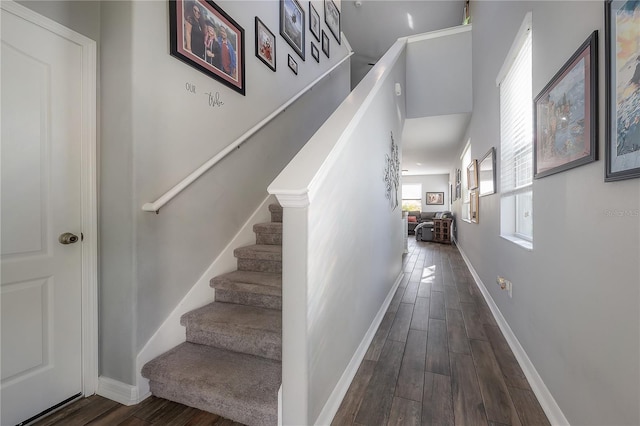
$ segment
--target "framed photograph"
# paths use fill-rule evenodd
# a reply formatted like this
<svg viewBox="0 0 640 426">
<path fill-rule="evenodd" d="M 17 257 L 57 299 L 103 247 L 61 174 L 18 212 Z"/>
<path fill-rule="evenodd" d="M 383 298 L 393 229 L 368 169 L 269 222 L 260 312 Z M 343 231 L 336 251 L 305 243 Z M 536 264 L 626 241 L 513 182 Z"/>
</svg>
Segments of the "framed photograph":
<svg viewBox="0 0 640 426">
<path fill-rule="evenodd" d="M 485 155 L 478 165 L 479 171 L 479 195 L 480 197 L 496 193 L 496 151 L 493 146 Z"/>
<path fill-rule="evenodd" d="M 426 205 L 444 205 L 444 192 L 426 192 Z"/>
<path fill-rule="evenodd" d="M 469 190 L 473 190 L 478 188 L 478 181 L 477 164 L 477 160 L 475 159 L 470 162 L 467 168 L 468 188 Z"/>
<path fill-rule="evenodd" d="M 339 44 L 341 44 L 341 30 L 340 13 L 338 9 L 333 0 L 324 0 L 324 12 L 325 22 L 333 35 Z"/>
<path fill-rule="evenodd" d="M 534 178 L 541 178 L 592 162 L 597 160 L 598 117 L 598 90 L 597 31 L 594 31 L 534 100 Z"/>
<path fill-rule="evenodd" d="M 475 223 L 479 223 L 479 199 L 478 192 L 476 191 L 471 191 L 470 196 L 470 218 L 471 222 Z"/>
<path fill-rule="evenodd" d="M 288 58 L 288 65 L 291 70 L 297 75 L 298 73 L 298 65 L 297 63 L 291 55 L 289 53 Z"/>
<path fill-rule="evenodd" d="M 173 0 L 169 2 L 170 20 L 170 54 L 185 63 L 222 83 L 245 96 L 244 29 L 218 6 L 214 2 L 207 0 Z"/>
<path fill-rule="evenodd" d="M 257 16 L 255 18 L 255 41 L 256 49 L 255 55 L 270 68 L 274 71 L 276 71 L 276 40 L 275 36 Z"/>
<path fill-rule="evenodd" d="M 615 1 L 607 0 L 605 6 L 606 104 L 606 139 L 605 155 L 606 163 L 605 181 L 614 181 L 640 177 L 640 41 L 640 1 Z"/>
<path fill-rule="evenodd" d="M 320 41 L 320 25 L 321 27 L 320 17 L 310 0 L 309 5 L 309 27 L 311 32 L 314 36 L 319 43 Z"/>
<path fill-rule="evenodd" d="M 327 57 L 328 58 L 330 57 L 329 48 L 329 39 L 324 30 L 322 30 L 322 50 Z"/>
<path fill-rule="evenodd" d="M 280 0 L 280 34 L 300 57 L 304 61 L 305 59 L 305 13 L 297 0 Z"/>
<path fill-rule="evenodd" d="M 450 200 L 450 204 L 452 204 L 455 199 L 455 194 L 454 187 L 452 183 L 449 183 L 449 188 Z"/>
<path fill-rule="evenodd" d="M 319 52 L 319 51 L 316 45 L 312 42 L 311 43 L 311 53 L 313 58 L 319 63 L 319 57 L 320 59 Z"/>
</svg>

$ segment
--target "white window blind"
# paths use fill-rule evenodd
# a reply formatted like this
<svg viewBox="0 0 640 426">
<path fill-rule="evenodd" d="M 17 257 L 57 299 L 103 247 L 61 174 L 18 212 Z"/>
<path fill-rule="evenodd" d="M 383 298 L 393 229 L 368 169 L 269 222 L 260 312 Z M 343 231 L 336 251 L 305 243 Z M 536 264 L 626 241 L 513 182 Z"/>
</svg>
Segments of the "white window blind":
<svg viewBox="0 0 640 426">
<path fill-rule="evenodd" d="M 420 200 L 422 196 L 422 184 L 402 184 L 402 200 Z"/>
<path fill-rule="evenodd" d="M 500 84 L 501 155 L 501 193 L 503 197 L 526 191 L 532 184 L 532 84 L 531 30 L 528 29 L 522 45 L 513 63 Z"/>
</svg>

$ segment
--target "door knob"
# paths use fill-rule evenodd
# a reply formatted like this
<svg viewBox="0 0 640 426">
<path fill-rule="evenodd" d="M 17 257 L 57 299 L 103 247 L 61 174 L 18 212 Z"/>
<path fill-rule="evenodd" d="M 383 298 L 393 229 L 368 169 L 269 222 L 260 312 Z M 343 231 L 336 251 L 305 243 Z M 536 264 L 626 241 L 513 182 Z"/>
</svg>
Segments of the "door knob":
<svg viewBox="0 0 640 426">
<path fill-rule="evenodd" d="M 72 244 L 77 242 L 78 240 L 78 236 L 68 232 L 61 234 L 58 239 L 61 244 Z"/>
</svg>

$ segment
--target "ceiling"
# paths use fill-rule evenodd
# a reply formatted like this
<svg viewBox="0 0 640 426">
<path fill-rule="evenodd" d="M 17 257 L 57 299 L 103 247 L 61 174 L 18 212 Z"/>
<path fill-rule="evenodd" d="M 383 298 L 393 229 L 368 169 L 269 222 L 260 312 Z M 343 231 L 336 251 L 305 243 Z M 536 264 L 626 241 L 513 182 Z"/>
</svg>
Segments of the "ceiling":
<svg viewBox="0 0 640 426">
<path fill-rule="evenodd" d="M 354 52 L 351 63 L 352 75 L 352 86 L 356 85 L 398 38 L 405 36 L 438 30 L 460 25 L 462 20 L 464 1 L 460 0 L 435 1 L 427 0 L 342 0 L 341 5 L 342 30 Z M 454 160 L 470 119 L 470 114 L 454 114 L 448 115 L 406 119 L 402 143 L 403 149 L 401 166 L 405 175 L 440 174 L 448 173 Z"/>
</svg>

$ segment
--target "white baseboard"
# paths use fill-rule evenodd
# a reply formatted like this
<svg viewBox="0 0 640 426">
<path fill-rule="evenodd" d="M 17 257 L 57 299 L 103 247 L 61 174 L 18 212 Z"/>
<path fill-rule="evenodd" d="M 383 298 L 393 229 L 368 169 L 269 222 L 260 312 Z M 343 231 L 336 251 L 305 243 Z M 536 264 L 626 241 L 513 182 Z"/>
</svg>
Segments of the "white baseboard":
<svg viewBox="0 0 640 426">
<path fill-rule="evenodd" d="M 140 395 L 144 395 L 150 392 L 148 380 L 141 376 L 141 369 L 146 363 L 181 343 L 186 341 L 186 330 L 180 323 L 180 317 L 184 314 L 214 301 L 215 291 L 210 286 L 210 280 L 216 276 L 236 270 L 237 262 L 233 254 L 236 248 L 255 243 L 255 235 L 253 231 L 253 224 L 270 221 L 270 213 L 268 209 L 268 205 L 276 202 L 276 197 L 269 195 L 261 204 L 246 222 L 234 237 L 202 275 L 166 319 L 137 355 L 136 363 L 137 379 L 136 377 L 137 390 Z"/>
<path fill-rule="evenodd" d="M 457 246 L 478 287 L 483 295 L 496 320 L 497 323 L 516 358 L 541 406 L 552 425 L 569 425 L 568 421 L 549 390 L 546 386 L 529 357 L 515 335 L 482 281 L 464 252 L 460 246 Z"/>
<path fill-rule="evenodd" d="M 96 393 L 101 396 L 127 406 L 134 405 L 142 401 L 151 395 L 149 392 L 141 395 L 138 391 L 137 387 L 105 377 L 98 377 L 98 385 Z"/>
<path fill-rule="evenodd" d="M 364 336 L 360 344 L 324 406 L 320 414 L 314 423 L 317 425 L 330 425 L 339 408 L 342 401 L 347 392 L 356 373 L 365 356 L 379 326 L 382 321 L 387 310 L 404 275 L 402 271 L 395 281 L 391 289 L 373 321 L 367 332 Z"/>
</svg>

